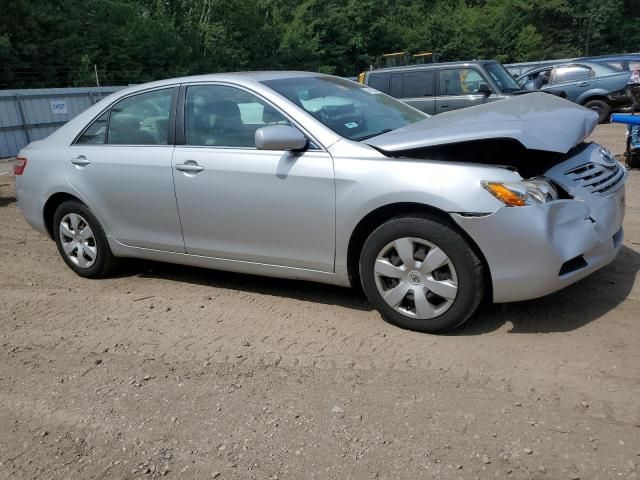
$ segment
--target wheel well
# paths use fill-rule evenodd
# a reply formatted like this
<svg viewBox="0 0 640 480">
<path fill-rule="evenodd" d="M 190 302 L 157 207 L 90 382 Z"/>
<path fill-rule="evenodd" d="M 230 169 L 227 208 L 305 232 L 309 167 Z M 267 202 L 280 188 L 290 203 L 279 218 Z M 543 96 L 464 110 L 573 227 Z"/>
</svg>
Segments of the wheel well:
<svg viewBox="0 0 640 480">
<path fill-rule="evenodd" d="M 486 290 L 486 298 L 493 298 L 491 273 L 484 255 L 473 239 L 461 228 L 455 222 L 447 212 L 428 205 L 416 203 L 397 203 L 380 207 L 366 215 L 358 224 L 354 230 L 349 241 L 347 256 L 347 262 L 348 274 L 351 285 L 356 288 L 360 288 L 359 267 L 359 260 L 362 249 L 366 240 L 375 229 L 392 218 L 400 216 L 424 216 L 438 219 L 463 236 L 483 264 L 484 270 Z"/>
<path fill-rule="evenodd" d="M 590 101 L 594 100 L 598 100 L 603 101 L 608 104 L 609 103 L 607 98 L 605 96 L 601 96 L 597 95 L 596 96 L 592 96 L 582 101 L 582 105 L 584 105 Z"/>
<path fill-rule="evenodd" d="M 44 223 L 48 234 L 53 240 L 53 219 L 56 211 L 59 206 L 64 202 L 68 200 L 73 200 L 84 203 L 76 197 L 70 194 L 64 193 L 56 193 L 49 197 L 47 201 L 44 206 L 43 213 Z"/>
</svg>

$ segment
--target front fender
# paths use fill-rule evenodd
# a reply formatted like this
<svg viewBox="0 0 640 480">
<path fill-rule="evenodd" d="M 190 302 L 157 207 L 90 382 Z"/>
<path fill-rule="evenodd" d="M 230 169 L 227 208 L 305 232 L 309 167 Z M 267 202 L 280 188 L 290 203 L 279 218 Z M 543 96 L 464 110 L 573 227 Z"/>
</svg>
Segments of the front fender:
<svg viewBox="0 0 640 480">
<path fill-rule="evenodd" d="M 335 164 L 336 186 L 336 246 L 335 271 L 337 275 L 347 277 L 348 251 L 350 239 L 359 223 L 369 214 L 383 207 L 399 204 L 412 204 L 429 207 L 448 213 L 492 213 L 503 205 L 482 187 L 481 180 L 498 181 L 517 181 L 522 179 L 516 172 L 503 168 L 471 164 L 403 159 L 379 159 L 368 161 L 360 159 L 336 158 Z"/>
</svg>

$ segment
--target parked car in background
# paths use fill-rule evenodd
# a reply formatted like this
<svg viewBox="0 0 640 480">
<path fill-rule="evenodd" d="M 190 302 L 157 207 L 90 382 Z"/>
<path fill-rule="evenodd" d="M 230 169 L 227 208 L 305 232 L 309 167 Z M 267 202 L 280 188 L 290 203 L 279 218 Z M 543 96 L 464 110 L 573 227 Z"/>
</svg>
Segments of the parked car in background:
<svg viewBox="0 0 640 480">
<path fill-rule="evenodd" d="M 632 103 L 626 89 L 630 73 L 607 65 L 595 62 L 574 62 L 557 65 L 540 67 L 527 72 L 516 80 L 523 89 L 532 90 L 538 89 L 560 95 L 567 99 L 584 106 L 598 113 L 600 123 L 605 122 L 609 117 L 612 111 L 616 111 L 630 107 Z"/>
<path fill-rule="evenodd" d="M 628 82 L 630 84 L 640 84 L 640 54 L 628 54 L 624 55 L 616 55 L 608 56 L 588 57 L 583 59 L 579 59 L 579 61 L 585 60 L 608 65 L 621 70 L 630 72 L 631 76 Z"/>
<path fill-rule="evenodd" d="M 517 78 L 526 73 L 535 69 L 546 66 L 550 66 L 562 63 L 566 63 L 575 59 L 563 59 L 561 60 L 550 60 L 538 61 L 524 62 L 505 64 L 503 65 L 508 72 L 515 78 Z"/>
<path fill-rule="evenodd" d="M 342 78 L 303 72 L 251 72 L 170 79 L 121 90 L 86 110 L 44 140 L 33 142 L 21 151 L 15 165 L 17 202 L 28 223 L 54 240 L 65 263 L 81 277 L 102 278 L 114 268 L 116 258 L 133 257 L 276 277 L 303 279 L 344 286 L 362 286 L 370 301 L 386 319 L 405 328 L 433 332 L 449 331 L 469 319 L 485 295 L 497 303 L 540 297 L 573 283 L 611 262 L 622 245 L 626 170 L 601 146 L 584 141 L 596 125 L 596 114 L 552 95 L 537 93 L 432 117 L 375 90 Z"/>
<path fill-rule="evenodd" d="M 500 100 L 524 93 L 510 73 L 498 61 L 469 61 L 467 62 L 454 62 L 387 68 L 364 72 L 363 83 L 377 90 L 392 96 L 424 112 L 432 115 Z"/>
<path fill-rule="evenodd" d="M 629 53 L 625 54 L 584 57 L 579 57 L 559 59 L 552 59 L 535 61 L 504 64 L 504 66 L 514 77 L 519 77 L 530 71 L 544 67 L 577 62 L 593 62 L 607 64 L 618 69 L 632 72 L 636 71 L 640 73 L 640 53 Z"/>
</svg>

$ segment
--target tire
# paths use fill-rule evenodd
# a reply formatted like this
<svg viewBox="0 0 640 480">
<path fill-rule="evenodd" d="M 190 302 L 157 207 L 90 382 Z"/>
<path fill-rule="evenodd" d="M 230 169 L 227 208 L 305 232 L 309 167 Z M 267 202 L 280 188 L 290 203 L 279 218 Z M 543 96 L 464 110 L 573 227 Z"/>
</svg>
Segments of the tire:
<svg viewBox="0 0 640 480">
<path fill-rule="evenodd" d="M 441 220 L 432 217 L 406 216 L 391 219 L 373 231 L 366 241 L 361 252 L 359 265 L 361 282 L 368 299 L 387 321 L 403 328 L 422 332 L 439 333 L 450 331 L 462 325 L 475 311 L 483 298 L 485 286 L 483 264 L 462 235 Z"/>
<path fill-rule="evenodd" d="M 630 169 L 635 168 L 640 168 L 640 154 L 630 154 L 627 156 L 626 163 L 626 167 Z"/>
<path fill-rule="evenodd" d="M 70 200 L 62 203 L 55 211 L 53 225 L 54 238 L 60 254 L 67 265 L 79 276 L 87 278 L 103 278 L 113 271 L 116 261 L 109 247 L 105 233 L 98 221 L 88 207 L 77 201 Z"/>
<path fill-rule="evenodd" d="M 584 104 L 584 107 L 592 110 L 599 114 L 599 123 L 605 123 L 609 118 L 611 113 L 611 109 L 609 105 L 605 100 L 594 99 L 590 100 Z"/>
</svg>

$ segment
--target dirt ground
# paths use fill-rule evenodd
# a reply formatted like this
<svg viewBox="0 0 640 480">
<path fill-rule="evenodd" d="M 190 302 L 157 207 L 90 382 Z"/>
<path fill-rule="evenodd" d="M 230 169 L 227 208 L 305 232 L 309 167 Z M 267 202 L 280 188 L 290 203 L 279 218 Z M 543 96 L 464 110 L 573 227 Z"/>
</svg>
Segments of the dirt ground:
<svg viewBox="0 0 640 480">
<path fill-rule="evenodd" d="M 136 261 L 114 278 L 94 282 L 75 276 L 59 257 L 53 242 L 28 228 L 15 205 L 14 183 L 6 164 L 0 163 L 0 478 L 23 479 L 98 478 L 341 479 L 401 478 L 635 479 L 640 473 L 640 171 L 630 172 L 625 246 L 611 265 L 566 290 L 535 301 L 483 307 L 465 327 L 449 336 L 432 336 L 402 330 L 385 323 L 360 294 L 347 289 Z M 624 128 L 608 125 L 599 127 L 595 138 L 620 154 L 624 143 Z"/>
</svg>

